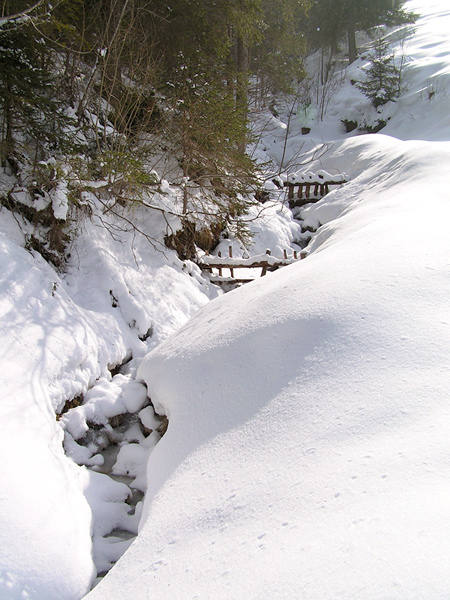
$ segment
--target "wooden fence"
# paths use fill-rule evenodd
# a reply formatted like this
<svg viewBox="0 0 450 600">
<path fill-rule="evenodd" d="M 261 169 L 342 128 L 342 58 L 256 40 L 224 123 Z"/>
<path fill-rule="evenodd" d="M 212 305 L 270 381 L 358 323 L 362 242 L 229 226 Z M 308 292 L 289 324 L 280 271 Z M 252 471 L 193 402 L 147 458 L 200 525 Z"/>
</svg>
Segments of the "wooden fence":
<svg viewBox="0 0 450 600">
<path fill-rule="evenodd" d="M 331 186 L 339 186 L 348 182 L 344 177 L 336 176 L 327 180 L 320 175 L 311 174 L 308 176 L 301 176 L 284 183 L 284 187 L 288 187 L 288 198 L 290 209 L 297 207 L 316 202 L 329 193 Z"/>
<path fill-rule="evenodd" d="M 274 271 L 282 267 L 293 263 L 300 259 L 304 258 L 305 254 L 301 252 L 293 251 L 292 256 L 288 256 L 287 251 L 284 250 L 284 259 L 273 257 L 270 250 L 266 250 L 265 254 L 260 255 L 245 259 L 243 258 L 234 258 L 232 255 L 232 247 L 229 245 L 228 257 L 223 257 L 219 251 L 218 256 L 205 256 L 197 263 L 201 270 L 210 274 L 210 281 L 217 284 L 243 284 L 253 281 L 255 277 L 251 278 L 247 277 L 239 277 L 235 276 L 235 270 L 242 269 L 261 269 L 260 276 L 265 276 L 268 271 Z M 224 276 L 223 271 L 225 270 L 229 271 L 229 276 Z"/>
</svg>

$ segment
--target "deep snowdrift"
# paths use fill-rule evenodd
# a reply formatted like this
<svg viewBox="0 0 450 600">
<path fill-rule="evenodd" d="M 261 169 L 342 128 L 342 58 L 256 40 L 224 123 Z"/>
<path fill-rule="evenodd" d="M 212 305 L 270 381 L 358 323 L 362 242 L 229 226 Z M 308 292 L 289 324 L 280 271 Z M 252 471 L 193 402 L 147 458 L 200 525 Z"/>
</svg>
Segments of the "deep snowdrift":
<svg viewBox="0 0 450 600">
<path fill-rule="evenodd" d="M 0 595 L 2 599 L 64 600 L 79 599 L 88 592 L 96 574 L 108 569 L 130 542 L 105 537 L 117 527 L 132 532 L 137 528 L 137 517 L 128 516 L 129 507 L 125 502 L 131 491 L 125 484 L 112 482 L 107 476 L 78 466 L 64 454 L 63 442 L 68 455 L 81 464 L 101 466 L 102 460 L 93 444 L 80 446 L 74 441 L 85 434 L 87 419 L 100 424 L 121 413 L 139 411 L 146 399 L 146 388 L 132 379 L 137 363 L 144 355 L 181 326 L 220 291 L 201 277 L 200 269 L 192 263 L 184 263 L 162 244 L 166 222 L 158 212 L 135 208 L 132 218 L 137 227 L 155 240 L 156 249 L 132 228 L 111 216 L 100 214 L 77 224 L 79 228 L 64 275 L 59 275 L 39 254 L 25 248 L 25 235 L 32 232 L 32 225 L 3 207 L 0 211 L 0 338 L 2 371 L 0 377 L 2 396 L 0 415 L 4 424 L 0 441 L 1 464 L 0 557 Z M 274 240 L 289 245 L 300 226 L 294 222 L 289 211 L 269 210 L 259 243 L 263 245 Z M 144 439 L 138 424 L 132 434 L 133 446 L 120 452 L 114 470 L 117 475 L 133 474 L 137 455 L 144 460 L 156 442 L 155 435 Z M 80 395 L 90 402 L 57 421 L 55 412 L 61 412 L 65 402 Z M 127 373 L 112 376 L 110 369 L 131 357 Z M 135 488 L 145 492 L 145 473 L 136 472 Z M 173 200 L 173 192 L 167 184 L 166 201 Z M 0 183 L 7 190 L 8 178 L 2 173 Z M 149 414 L 141 416 L 149 424 Z"/>
<path fill-rule="evenodd" d="M 0 412 L 3 424 L 0 448 L 2 459 L 0 467 L 1 495 L 0 528 L 0 597 L 5 599 L 28 598 L 47 600 L 78 599 L 88 592 L 96 572 L 93 561 L 91 533 L 99 527 L 96 516 L 107 522 L 109 513 L 122 509 L 129 490 L 120 484 L 113 485 L 103 476 L 79 467 L 64 455 L 63 430 L 55 417 L 66 401 L 84 393 L 101 378 L 112 379 L 108 368 L 120 364 L 126 356 L 139 357 L 181 325 L 215 294 L 197 273 L 195 278 L 183 271 L 182 264 L 170 250 L 164 255 L 153 250 L 146 240 L 126 231 L 116 231 L 114 237 L 95 222 L 85 221 L 72 248 L 72 258 L 63 278 L 36 253 L 29 252 L 23 246 L 28 223 L 1 207 L 0 240 L 1 381 L 2 399 Z M 153 214 L 143 226 L 151 233 L 158 228 Z M 145 343 L 139 339 L 150 327 L 154 335 Z M 169 290 L 170 298 L 165 298 L 161 290 Z M 117 299 L 114 307 L 111 294 Z"/>
<path fill-rule="evenodd" d="M 450 143 L 413 140 L 450 140 L 446 116 L 450 66 L 449 11 L 442 1 L 426 4 L 418 0 L 406 6 L 423 14 L 404 44 L 401 31 L 390 35 L 399 52 L 408 52 L 409 91 L 395 104 L 384 109 L 391 118 L 384 132 L 408 141 L 399 141 L 386 135 L 344 136 L 339 122 L 350 110 L 369 115 L 368 101 L 349 82 L 366 61 L 361 58 L 348 73 L 346 85 L 334 96 L 323 125 L 314 125 L 310 136 L 300 136 L 299 125 L 292 123 L 285 161 L 307 165 L 307 169 L 347 174 L 351 182 L 300 213 L 308 226 L 320 227 L 308 248 L 308 258 L 210 303 L 176 334 L 145 358 L 138 373 L 146 382 L 154 405 L 169 416 L 169 431 L 151 455 L 148 467 L 149 487 L 138 539 L 88 598 L 94 600 L 191 598 L 284 598 L 447 599 L 450 585 L 448 564 L 450 504 L 447 425 L 450 414 L 447 399 L 450 379 L 445 361 L 450 349 L 450 276 L 448 221 L 450 214 Z M 254 150 L 280 160 L 287 128 L 274 118 L 270 134 Z"/>
<path fill-rule="evenodd" d="M 447 598 L 450 585 L 450 572 L 448 568 L 450 503 L 449 469 L 444 459 L 448 449 L 447 423 L 450 416 L 447 398 L 450 381 L 445 358 L 450 351 L 449 270 L 450 243 L 447 224 L 450 214 L 450 194 L 446 169 L 450 156 L 450 146 L 399 143 L 379 137 L 356 138 L 341 145 L 342 154 L 362 162 L 364 174 L 332 198 L 343 214 L 321 230 L 309 258 L 210 303 L 180 331 L 145 358 L 140 369 L 157 409 L 166 411 L 170 421 L 168 432 L 149 459 L 149 488 L 140 534 L 126 554 L 88 598 L 231 598 Z M 364 161 L 369 154 L 378 160 Z"/>
</svg>

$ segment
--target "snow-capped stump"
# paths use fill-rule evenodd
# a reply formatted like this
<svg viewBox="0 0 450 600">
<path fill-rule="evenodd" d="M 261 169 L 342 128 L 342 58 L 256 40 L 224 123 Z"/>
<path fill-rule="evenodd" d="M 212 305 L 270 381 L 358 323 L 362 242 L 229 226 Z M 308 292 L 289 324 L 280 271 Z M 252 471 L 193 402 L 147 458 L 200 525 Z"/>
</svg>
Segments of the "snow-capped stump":
<svg viewBox="0 0 450 600">
<path fill-rule="evenodd" d="M 303 173 L 294 173 L 288 176 L 283 186 L 288 188 L 288 198 L 290 208 L 301 206 L 312 202 L 316 202 L 330 192 L 330 186 L 346 184 L 348 181 L 345 174 L 332 175 L 324 170 L 319 170 L 315 173 L 311 172 Z M 297 193 L 295 193 L 297 187 Z"/>
</svg>

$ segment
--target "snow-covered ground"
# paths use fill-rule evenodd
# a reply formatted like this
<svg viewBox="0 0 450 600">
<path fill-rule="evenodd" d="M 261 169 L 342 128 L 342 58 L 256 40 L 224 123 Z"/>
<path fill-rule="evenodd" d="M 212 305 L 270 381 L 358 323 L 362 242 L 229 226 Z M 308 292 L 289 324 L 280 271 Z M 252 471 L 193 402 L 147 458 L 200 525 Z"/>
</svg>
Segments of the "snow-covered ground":
<svg viewBox="0 0 450 600">
<path fill-rule="evenodd" d="M 130 542 L 107 537 L 114 529 L 136 530 L 140 511 L 139 535 L 119 561 L 88 596 L 89 600 L 176 598 L 440 599 L 449 598 L 450 494 L 447 435 L 450 337 L 449 278 L 450 156 L 450 9 L 442 1 L 411 0 L 406 7 L 423 15 L 414 27 L 388 33 L 395 49 L 409 57 L 404 71 L 408 86 L 400 100 L 382 109 L 388 125 L 377 135 L 345 134 L 340 119 L 378 119 L 366 98 L 350 83 L 367 63 L 367 54 L 353 65 L 331 98 L 323 123 L 313 122 L 310 135 L 301 136 L 301 122 L 293 118 L 285 150 L 286 118 L 272 119 L 254 154 L 285 161 L 293 171 L 324 169 L 333 175 L 346 174 L 350 182 L 300 212 L 305 225 L 318 230 L 307 249 L 309 257 L 225 295 L 202 279 L 198 267 L 178 260 L 172 251 L 159 252 L 132 232 L 108 231 L 88 219 L 73 248 L 67 273 L 60 277 L 38 254 L 23 249 L 23 231 L 7 210 L 0 211 L 0 284 L 2 371 L 0 494 L 0 599 L 75 600 L 87 594 L 97 571 L 106 570 Z M 109 421 L 124 414 L 138 415 L 149 431 L 159 424 L 147 402 L 145 384 L 156 411 L 169 417 L 168 431 L 155 447 L 157 434 L 145 438 L 132 420 L 122 432 L 115 473 L 132 477 L 126 486 L 101 473 L 103 459 L 97 437 L 87 446 L 77 444 L 89 421 L 113 435 Z M 252 255 L 270 248 L 279 256 L 300 236 L 300 228 L 284 208 L 269 208 L 260 224 L 250 223 L 256 234 Z M 136 211 L 138 227 L 156 237 L 164 230 L 155 214 Z M 147 492 L 134 517 L 127 514 L 130 488 Z M 54 420 L 66 401 L 83 394 L 85 403 Z M 112 369 L 130 356 L 133 360 L 117 375 Z M 63 434 L 68 455 L 95 470 L 78 465 L 63 453 Z"/>
<path fill-rule="evenodd" d="M 140 359 L 192 317 L 196 311 L 222 292 L 206 281 L 195 264 L 182 261 L 163 244 L 166 223 L 159 211 L 136 207 L 132 216 L 134 225 L 96 211 L 93 197 L 94 216 L 77 222 L 78 231 L 62 276 L 37 253 L 23 246 L 33 227 L 23 218 L 3 207 L 0 211 L 1 402 L 0 411 L 2 422 L 0 477 L 0 599 L 76 600 L 87 594 L 97 574 L 107 571 L 130 544 L 129 535 L 136 534 L 142 504 L 138 495 L 146 489 L 146 460 L 160 436 L 156 430 L 161 425 L 148 402 L 146 386 L 134 378 Z M 254 247 L 271 247 L 282 256 L 282 248 L 289 248 L 300 228 L 288 210 L 279 206 L 266 209 Z M 173 202 L 175 193 L 166 182 L 164 203 Z M 12 180 L 3 174 L 0 184 L 7 190 Z M 69 400 L 71 409 L 55 419 Z M 136 512 L 130 515 L 130 499 L 133 506 L 137 502 Z M 117 482 L 103 473 L 112 471 Z M 27 202 L 25 191 L 19 200 Z M 152 238 L 151 242 L 137 230 Z"/>
<path fill-rule="evenodd" d="M 447 598 L 450 590 L 449 550 L 450 482 L 448 456 L 450 316 L 449 299 L 450 135 L 447 122 L 450 63 L 450 11 L 444 3 L 416 1 L 407 6 L 425 15 L 415 24 L 416 33 L 401 43 L 410 58 L 406 71 L 410 87 L 396 104 L 385 108 L 392 116 L 382 135 L 344 135 L 340 122 L 352 108 L 370 114 L 369 102 L 349 83 L 336 93 L 323 124 L 313 124 L 311 135 L 300 137 L 299 124 L 293 126 L 288 152 L 318 148 L 307 169 L 348 174 L 350 182 L 301 214 L 312 225 L 322 225 L 310 245 L 308 258 L 208 304 L 183 328 L 144 359 L 137 374 L 146 381 L 155 408 L 169 417 L 169 429 L 148 462 L 148 488 L 139 534 L 132 547 L 87 598 L 94 600 L 140 598 L 362 598 L 366 599 Z M 274 120 L 273 129 L 258 149 L 281 157 L 284 128 Z M 349 80 L 364 63 L 361 59 L 348 74 Z M 435 85 L 435 95 L 426 92 Z"/>
</svg>

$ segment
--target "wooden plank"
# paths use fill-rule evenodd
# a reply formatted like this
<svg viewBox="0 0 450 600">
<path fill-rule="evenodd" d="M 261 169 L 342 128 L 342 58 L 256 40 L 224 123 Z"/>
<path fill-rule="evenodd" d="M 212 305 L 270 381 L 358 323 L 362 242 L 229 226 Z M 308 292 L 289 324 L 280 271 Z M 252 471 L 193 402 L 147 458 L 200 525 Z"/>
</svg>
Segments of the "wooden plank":
<svg viewBox="0 0 450 600">
<path fill-rule="evenodd" d="M 228 284 L 232 285 L 236 283 L 241 283 L 243 284 L 245 283 L 249 283 L 256 280 L 254 279 L 248 279 L 238 278 L 230 279 L 226 278 L 222 279 L 223 280 L 211 278 L 209 282 L 217 284 L 219 285 L 224 284 Z"/>
<path fill-rule="evenodd" d="M 289 201 L 289 206 L 291 209 L 304 206 L 308 204 L 313 204 L 318 202 L 321 198 L 319 197 L 316 198 L 312 197 L 310 198 L 306 198 L 299 200 Z"/>
<path fill-rule="evenodd" d="M 343 180 L 338 182 L 336 181 L 323 181 L 317 182 L 311 181 L 313 182 L 286 182 L 284 183 L 284 187 L 289 187 L 287 188 L 293 187 L 293 188 L 301 186 L 310 185 L 315 185 L 315 184 L 327 186 L 335 185 L 338 186 L 348 183 L 348 181 L 347 180 Z"/>
</svg>

